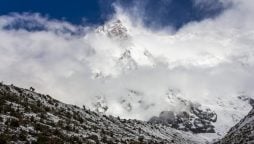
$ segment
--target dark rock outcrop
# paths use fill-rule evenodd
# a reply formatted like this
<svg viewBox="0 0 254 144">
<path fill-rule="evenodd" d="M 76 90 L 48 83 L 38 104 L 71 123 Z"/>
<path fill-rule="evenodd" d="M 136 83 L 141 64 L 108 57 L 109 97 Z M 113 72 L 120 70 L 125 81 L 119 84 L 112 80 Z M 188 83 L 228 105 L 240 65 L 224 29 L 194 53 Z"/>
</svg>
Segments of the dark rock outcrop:
<svg viewBox="0 0 254 144">
<path fill-rule="evenodd" d="M 153 117 L 148 121 L 151 123 L 161 124 L 169 126 L 173 128 L 185 131 L 190 131 L 194 133 L 213 133 L 215 132 L 214 128 L 213 123 L 217 121 L 217 117 L 216 113 L 208 109 L 203 110 L 198 107 L 194 105 L 191 105 L 190 112 L 182 111 L 184 112 L 177 113 L 170 111 L 164 111 L 160 113 L 159 117 Z"/>
</svg>

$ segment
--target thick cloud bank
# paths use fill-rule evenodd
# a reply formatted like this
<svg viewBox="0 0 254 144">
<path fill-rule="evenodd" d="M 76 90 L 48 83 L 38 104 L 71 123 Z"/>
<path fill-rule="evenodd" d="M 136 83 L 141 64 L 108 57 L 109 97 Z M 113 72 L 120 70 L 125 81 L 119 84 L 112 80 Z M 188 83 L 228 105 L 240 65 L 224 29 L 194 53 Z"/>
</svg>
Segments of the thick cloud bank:
<svg viewBox="0 0 254 144">
<path fill-rule="evenodd" d="M 221 124 L 226 124 L 226 128 L 230 127 L 233 121 L 230 114 L 237 113 L 235 119 L 239 119 L 251 108 L 244 103 L 238 103 L 237 96 L 242 95 L 254 98 L 253 94 L 254 76 L 254 31 L 253 27 L 254 19 L 254 2 L 250 0 L 226 0 L 222 3 L 232 2 L 232 7 L 216 18 L 204 20 L 200 22 L 193 22 L 186 25 L 178 31 L 173 33 L 171 28 L 164 29 L 157 31 L 146 29 L 139 18 L 131 16 L 126 12 L 117 7 L 115 16 L 103 27 L 74 26 L 66 22 L 49 20 L 37 14 L 30 14 L 6 16 L 0 16 L 0 79 L 7 83 L 13 83 L 20 86 L 27 87 L 34 86 L 38 92 L 48 93 L 56 98 L 72 104 L 86 105 L 90 108 L 108 107 L 106 113 L 121 116 L 127 118 L 135 118 L 146 120 L 152 116 L 157 115 L 163 110 L 173 110 L 178 111 L 185 108 L 180 104 L 175 102 L 171 103 L 168 98 L 170 88 L 181 92 L 177 93 L 184 99 L 207 106 L 226 118 L 217 117 Z M 29 22 L 29 30 L 13 28 L 19 20 Z M 115 25 L 119 31 L 113 30 Z M 197 4 L 202 3 L 197 0 Z M 223 129 L 222 132 L 228 129 Z"/>
</svg>

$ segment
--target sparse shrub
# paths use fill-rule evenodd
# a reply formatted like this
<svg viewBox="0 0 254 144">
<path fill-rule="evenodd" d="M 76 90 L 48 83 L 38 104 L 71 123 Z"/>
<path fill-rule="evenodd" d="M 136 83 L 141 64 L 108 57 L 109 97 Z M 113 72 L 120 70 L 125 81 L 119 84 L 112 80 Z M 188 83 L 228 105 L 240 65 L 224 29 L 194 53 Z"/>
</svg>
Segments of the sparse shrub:
<svg viewBox="0 0 254 144">
<path fill-rule="evenodd" d="M 59 120 L 57 123 L 57 126 L 62 128 L 64 125 L 64 121 L 63 120 Z"/>
<path fill-rule="evenodd" d="M 143 142 L 144 140 L 144 136 L 139 136 L 138 138 L 139 142 Z"/>
<path fill-rule="evenodd" d="M 10 121 L 10 126 L 15 128 L 20 126 L 20 124 L 18 120 L 12 119 Z"/>
<path fill-rule="evenodd" d="M 48 139 L 47 135 L 46 137 L 43 133 L 41 134 L 39 134 L 37 139 L 37 143 L 39 144 L 43 144 L 47 143 L 49 139 Z"/>
<path fill-rule="evenodd" d="M 70 125 L 66 125 L 65 128 L 65 130 L 70 131 L 72 131 L 72 127 Z"/>
<path fill-rule="evenodd" d="M 50 112 L 51 108 L 50 110 L 50 107 L 46 107 L 44 108 L 46 112 Z"/>
<path fill-rule="evenodd" d="M 96 135 L 92 135 L 88 137 L 88 139 L 92 139 L 93 140 L 97 143 L 101 143 L 99 141 L 99 137 Z"/>
<path fill-rule="evenodd" d="M 19 136 L 19 140 L 22 141 L 26 141 L 27 139 L 27 134 L 25 132 L 21 132 L 21 134 Z"/>
<path fill-rule="evenodd" d="M 7 144 L 7 141 L 8 143 L 11 139 L 12 138 L 8 135 L 4 133 L 0 134 L 0 144 Z"/>
</svg>

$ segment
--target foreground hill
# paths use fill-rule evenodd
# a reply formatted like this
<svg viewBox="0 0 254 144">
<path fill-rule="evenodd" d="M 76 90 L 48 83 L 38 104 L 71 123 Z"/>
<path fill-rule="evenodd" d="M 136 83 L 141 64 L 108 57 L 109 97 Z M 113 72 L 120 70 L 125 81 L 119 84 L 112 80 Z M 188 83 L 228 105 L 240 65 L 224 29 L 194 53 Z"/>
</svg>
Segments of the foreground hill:
<svg viewBox="0 0 254 144">
<path fill-rule="evenodd" d="M 0 144 L 9 143 L 92 143 L 108 143 L 112 144 L 117 143 L 135 144 L 142 143 L 175 143 L 179 144 L 202 143 L 207 143 L 204 139 L 193 136 L 193 134 L 180 131 L 158 124 L 153 124 L 146 122 L 135 120 L 120 119 L 119 117 L 108 116 L 96 113 L 84 107 L 82 108 L 72 105 L 65 104 L 54 99 L 48 95 L 45 95 L 34 92 L 34 88 L 30 88 L 30 90 L 16 87 L 17 86 L 0 84 Z"/>
</svg>

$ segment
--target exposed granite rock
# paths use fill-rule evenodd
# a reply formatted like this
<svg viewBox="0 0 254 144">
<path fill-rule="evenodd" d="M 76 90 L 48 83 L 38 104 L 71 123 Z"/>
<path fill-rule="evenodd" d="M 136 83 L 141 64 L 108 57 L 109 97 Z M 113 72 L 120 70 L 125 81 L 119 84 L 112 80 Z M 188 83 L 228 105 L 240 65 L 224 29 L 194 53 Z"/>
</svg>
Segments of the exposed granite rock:
<svg viewBox="0 0 254 144">
<path fill-rule="evenodd" d="M 154 123 L 158 124 L 160 123 L 171 127 L 177 129 L 185 131 L 190 131 L 196 133 L 213 133 L 215 132 L 214 128 L 213 123 L 217 121 L 217 114 L 209 109 L 202 110 L 200 107 L 195 105 L 191 105 L 190 112 L 182 111 L 184 112 L 177 113 L 170 111 L 164 111 L 160 113 L 159 117 L 152 117 L 149 121 L 150 123 Z"/>
</svg>

